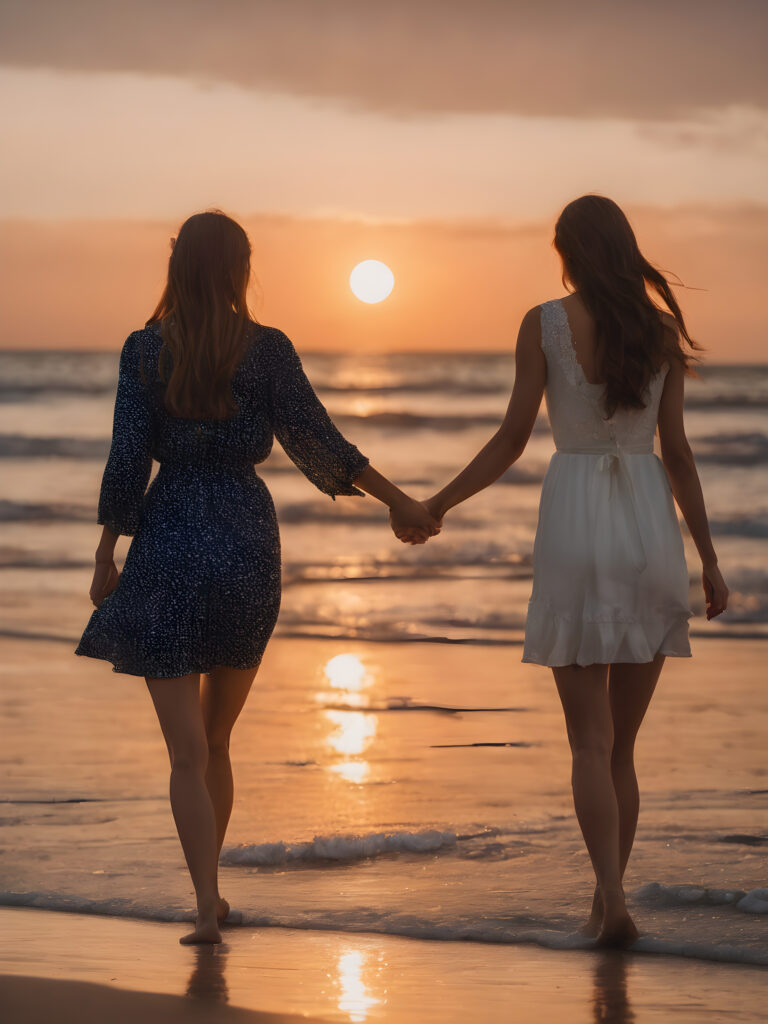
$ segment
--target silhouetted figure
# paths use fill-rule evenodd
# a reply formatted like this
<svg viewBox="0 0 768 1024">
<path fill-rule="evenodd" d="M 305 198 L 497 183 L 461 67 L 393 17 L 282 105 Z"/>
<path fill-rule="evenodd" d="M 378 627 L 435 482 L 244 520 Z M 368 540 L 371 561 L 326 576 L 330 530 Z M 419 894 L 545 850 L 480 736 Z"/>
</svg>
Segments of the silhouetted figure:
<svg viewBox="0 0 768 1024">
<path fill-rule="evenodd" d="M 505 418 L 495 436 L 454 480 L 424 504 L 439 522 L 451 508 L 495 481 L 520 457 L 529 439 L 544 393 L 556 447 L 543 482 L 533 557 L 533 583 L 526 624 L 523 661 L 551 666 L 563 708 L 573 760 L 572 784 L 576 812 L 597 878 L 592 914 L 584 930 L 602 946 L 629 946 L 638 932 L 627 911 L 622 881 L 635 836 L 639 802 L 633 755 L 635 740 L 666 656 L 688 657 L 688 576 L 673 494 L 701 557 L 708 619 L 726 608 L 728 592 L 718 568 L 698 476 L 683 424 L 683 382 L 690 360 L 681 337 L 693 348 L 679 306 L 665 277 L 643 258 L 628 220 L 618 206 L 606 197 L 587 195 L 565 206 L 556 225 L 554 243 L 562 259 L 564 283 L 574 287 L 573 294 L 537 305 L 524 316 L 518 337 L 514 388 Z M 672 312 L 661 311 L 649 298 L 649 285 Z M 654 435 L 658 427 L 663 464 L 653 452 Z"/>
<path fill-rule="evenodd" d="M 221 942 L 219 924 L 230 910 L 217 888 L 217 863 L 232 808 L 233 784 L 229 752 L 230 736 L 277 620 L 281 588 L 280 537 L 272 498 L 253 466 L 268 457 L 275 436 L 304 475 L 328 496 L 371 494 L 389 507 L 393 528 L 411 531 L 416 544 L 440 530 L 428 512 L 369 465 L 369 459 L 339 433 L 310 385 L 291 341 L 280 330 L 256 323 L 247 306 L 251 246 L 243 227 L 217 210 L 190 216 L 173 241 L 165 290 L 149 322 L 126 339 L 121 352 L 111 447 L 101 486 L 97 518 L 103 527 L 90 594 L 95 608 L 74 653 L 110 661 L 115 672 L 145 676 L 171 760 L 170 795 L 173 814 L 197 897 L 197 928 L 181 942 Z M 114 548 L 119 534 L 133 537 L 119 577 L 114 562 Z M 153 458 L 161 465 L 147 491 Z"/>
</svg>

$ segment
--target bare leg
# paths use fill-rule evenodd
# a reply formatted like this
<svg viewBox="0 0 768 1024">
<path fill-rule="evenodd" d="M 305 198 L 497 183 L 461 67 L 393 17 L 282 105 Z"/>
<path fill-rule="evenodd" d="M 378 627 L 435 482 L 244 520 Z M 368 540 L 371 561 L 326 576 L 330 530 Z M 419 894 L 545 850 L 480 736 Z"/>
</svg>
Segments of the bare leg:
<svg viewBox="0 0 768 1024">
<path fill-rule="evenodd" d="M 632 850 L 639 811 L 639 795 L 634 763 L 634 749 L 636 737 L 656 687 L 665 659 L 664 654 L 657 654 L 653 661 L 646 663 L 618 663 L 611 666 L 609 680 L 609 696 L 614 728 L 614 743 L 611 761 L 612 775 L 619 808 L 620 831 L 619 846 L 622 880 Z M 590 918 L 582 930 L 584 935 L 598 935 L 603 913 L 599 887 L 596 886 Z"/>
<path fill-rule="evenodd" d="M 573 760 L 572 777 L 574 804 L 579 823 L 593 866 L 603 902 L 602 928 L 597 940 L 600 945 L 629 945 L 637 936 L 637 931 L 627 911 L 622 887 L 619 848 L 619 810 L 611 772 L 611 759 L 613 747 L 613 722 L 608 692 L 608 665 L 597 664 L 583 667 L 572 666 L 552 668 L 565 716 Z"/>
<path fill-rule="evenodd" d="M 168 750 L 171 764 L 170 793 L 172 811 L 197 898 L 197 920 L 195 930 L 181 938 L 180 943 L 221 942 L 217 919 L 217 870 L 216 825 L 214 810 L 205 782 L 208 750 L 200 703 L 200 688 L 199 673 L 179 677 L 167 678 L 146 677 L 146 682 L 155 707 Z"/>
<path fill-rule="evenodd" d="M 233 805 L 233 779 L 229 751 L 231 731 L 245 703 L 258 668 L 238 669 L 225 666 L 218 666 L 203 677 L 201 692 L 201 706 L 208 748 L 208 759 L 205 781 L 214 808 L 216 823 L 216 855 L 218 860 L 224 840 Z M 229 903 L 217 894 L 218 902 L 217 916 L 220 922 L 224 920 L 229 912 Z"/>
</svg>

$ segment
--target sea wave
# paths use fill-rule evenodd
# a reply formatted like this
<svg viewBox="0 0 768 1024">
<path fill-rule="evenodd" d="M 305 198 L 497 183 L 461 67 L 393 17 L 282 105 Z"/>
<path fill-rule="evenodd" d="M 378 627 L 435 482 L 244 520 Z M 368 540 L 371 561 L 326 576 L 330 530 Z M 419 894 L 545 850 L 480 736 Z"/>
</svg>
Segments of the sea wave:
<svg viewBox="0 0 768 1024">
<path fill-rule="evenodd" d="M 322 390 L 343 392 L 388 393 L 399 391 L 424 391 L 458 393 L 510 391 L 514 376 L 514 353 L 511 347 L 502 350 L 442 351 L 437 350 L 381 353 L 302 351 L 302 357 L 314 386 Z M 36 393 L 55 390 L 74 393 L 115 390 L 119 348 L 108 350 L 6 349 L 0 353 L 0 397 L 6 392 Z M 709 362 L 699 367 L 699 379 L 692 381 L 686 397 L 695 401 L 723 398 L 743 404 L 745 399 L 766 400 L 768 381 L 765 364 L 730 364 Z"/>
<path fill-rule="evenodd" d="M 305 501 L 281 504 L 278 510 L 278 518 L 282 524 L 326 523 L 334 525 L 372 524 L 381 522 L 381 507 L 372 502 L 346 503 L 341 508 L 326 501 Z M 0 522 L 17 522 L 43 520 L 92 521 L 95 517 L 92 505 L 53 501 L 18 501 L 10 499 L 0 499 Z M 714 535 L 758 539 L 768 538 L 768 512 L 759 510 L 751 514 L 714 517 L 710 520 L 711 531 Z M 477 551 L 476 546 L 467 544 L 472 553 L 467 560 L 460 550 L 452 546 L 447 557 L 442 554 L 434 558 L 437 563 L 444 564 L 448 561 L 464 565 L 513 560 L 518 556 L 513 556 L 500 545 L 492 545 L 493 551 Z M 514 467 L 501 478 L 501 483 L 524 486 L 540 482 L 540 475 L 522 471 L 515 471 Z M 458 520 L 464 529 L 485 527 L 482 520 L 467 519 L 462 512 Z M 432 557 L 424 556 L 418 561 L 421 566 L 432 563 Z M 280 471 L 280 467 L 270 467 L 264 476 Z"/>
<path fill-rule="evenodd" d="M 274 636 L 284 639 L 330 640 L 338 643 L 407 644 L 411 643 L 489 647 L 522 647 L 524 640 L 524 629 L 522 619 L 506 628 L 498 625 L 490 627 L 487 632 L 482 632 L 483 627 L 474 622 L 465 630 L 469 635 L 448 635 L 449 623 L 444 634 L 431 632 L 415 623 L 405 628 L 397 624 L 379 623 L 369 625 L 320 623 L 298 619 L 291 620 L 287 614 L 277 626 Z M 701 629 L 690 628 L 691 639 L 768 641 L 768 633 L 758 622 L 753 628 L 721 627 Z M 74 634 L 68 635 L 7 627 L 0 629 L 0 637 L 21 640 L 76 645 L 80 637 Z"/>
<path fill-rule="evenodd" d="M 421 832 L 376 833 L 363 836 L 346 835 L 316 836 L 312 841 L 300 843 L 277 843 L 244 844 L 229 848 L 222 852 L 220 863 L 225 866 L 273 866 L 289 864 L 312 864 L 320 862 L 350 862 L 399 852 L 416 853 L 432 853 L 445 847 L 455 846 L 459 838 L 455 833 L 428 830 Z"/>
<path fill-rule="evenodd" d="M 740 515 L 714 518 L 710 520 L 710 528 L 712 533 L 716 535 L 742 537 L 759 539 L 768 537 L 768 512 L 759 512 L 748 516 Z"/>
<path fill-rule="evenodd" d="M 491 381 L 478 380 L 465 382 L 447 379 L 404 380 L 382 385 L 343 384 L 321 379 L 318 374 L 311 374 L 314 386 L 321 397 L 336 395 L 371 398 L 404 395 L 414 402 L 419 395 L 474 396 L 505 396 L 511 393 L 514 378 Z M 20 404 L 55 396 L 81 396 L 102 399 L 113 399 L 115 392 L 117 374 L 110 364 L 107 379 L 90 380 L 85 376 L 80 380 L 48 379 L 36 381 L 7 380 L 0 384 L 0 403 Z M 768 397 L 761 391 L 713 391 L 698 394 L 689 390 L 685 397 L 685 408 L 691 410 L 758 410 L 768 408 Z"/>
<path fill-rule="evenodd" d="M 408 431 L 428 430 L 457 432 L 480 426 L 498 428 L 501 423 L 501 417 L 498 411 L 486 414 L 476 412 L 450 415 L 422 414 L 399 411 L 383 411 L 362 415 L 342 413 L 333 415 L 334 421 L 340 426 L 351 430 L 366 425 L 381 428 Z M 540 417 L 534 429 L 536 433 L 548 430 L 545 420 Z"/>
<path fill-rule="evenodd" d="M 421 430 L 444 432 L 458 432 L 482 426 L 497 427 L 500 421 L 498 414 L 480 415 L 474 413 L 443 415 L 394 411 L 367 414 L 336 414 L 333 419 L 339 426 L 352 431 L 371 426 L 387 431 L 417 432 Z M 65 436 L 41 436 L 12 433 L 0 434 L 0 459 L 60 458 L 104 461 L 109 453 L 110 437 L 90 438 Z M 768 461 L 768 435 L 760 432 L 734 432 L 692 438 L 692 444 L 698 463 L 748 467 L 759 466 Z M 544 466 L 536 473 L 513 465 L 501 478 L 501 482 L 518 484 L 541 483 Z M 287 462 L 270 460 L 267 471 L 271 473 L 293 471 L 293 467 Z M 551 434 L 547 420 L 540 416 L 534 428 L 535 434 Z"/>
<path fill-rule="evenodd" d="M 446 579 L 455 575 L 464 580 L 479 575 L 508 579 L 531 579 L 531 554 L 520 555 L 493 541 L 468 542 L 458 548 L 433 545 L 422 550 L 418 561 L 412 560 L 410 548 L 395 546 L 393 556 L 367 555 L 357 559 L 351 564 L 334 560 L 326 562 L 285 559 L 283 563 L 283 589 L 302 585 L 341 583 L 356 581 L 391 583 L 408 580 Z M 93 558 L 79 558 L 12 545 L 0 546 L 0 568 L 57 569 L 87 568 L 93 565 Z M 40 510 L 42 519 L 56 518 L 61 510 L 57 503 L 52 506 L 0 501 L 0 521 L 21 521 L 31 518 L 30 511 Z M 74 517 L 79 521 L 86 512 L 89 519 L 93 518 L 93 510 L 77 507 Z M 67 514 L 72 507 L 66 506 L 63 510 Z M 313 517 L 309 514 L 306 521 L 311 522 Z"/>
<path fill-rule="evenodd" d="M 768 461 L 768 436 L 761 432 L 736 432 L 710 435 L 694 439 L 693 444 L 696 460 L 702 463 L 718 464 L 736 466 L 753 466 L 760 465 Z"/>
<path fill-rule="evenodd" d="M 63 436 L 57 437 L 43 437 L 14 434 L 0 434 L 0 458 L 17 459 L 54 457 L 76 459 L 106 459 L 109 452 L 110 442 L 109 438 L 79 438 Z"/>
<path fill-rule="evenodd" d="M 0 385 L 0 403 L 24 403 L 39 397 L 53 397 L 59 395 L 80 395 L 96 397 L 106 396 L 115 393 L 116 379 L 116 374 L 114 379 L 107 381 L 72 380 L 6 381 Z"/>
<path fill-rule="evenodd" d="M 93 521 L 95 517 L 93 507 L 65 502 L 31 502 L 15 501 L 8 499 L 0 499 L 0 522 L 55 520 L 68 521 Z"/>
<path fill-rule="evenodd" d="M 486 914 L 441 917 L 432 910 L 408 914 L 359 906 L 305 912 L 257 911 L 233 908 L 227 919 L 226 925 L 250 928 L 279 927 L 305 930 L 384 934 L 428 940 L 534 945 L 553 950 L 590 950 L 595 948 L 594 940 L 552 926 L 551 920 L 533 918 L 529 913 L 516 915 L 507 911 L 498 920 Z M 196 921 L 196 911 L 140 902 L 127 898 L 98 899 L 43 891 L 1 891 L 0 906 L 26 907 L 55 911 L 178 923 Z M 768 966 L 768 949 L 751 945 L 735 945 L 689 938 L 666 939 L 643 936 L 632 946 L 632 953 L 683 957 L 715 962 Z"/>
<path fill-rule="evenodd" d="M 668 907 L 714 906 L 731 906 L 745 913 L 760 914 L 768 914 L 768 888 L 759 888 L 751 890 L 707 888 L 689 884 L 667 885 L 656 882 L 652 882 L 641 887 L 634 895 L 639 901 L 649 905 Z"/>
</svg>

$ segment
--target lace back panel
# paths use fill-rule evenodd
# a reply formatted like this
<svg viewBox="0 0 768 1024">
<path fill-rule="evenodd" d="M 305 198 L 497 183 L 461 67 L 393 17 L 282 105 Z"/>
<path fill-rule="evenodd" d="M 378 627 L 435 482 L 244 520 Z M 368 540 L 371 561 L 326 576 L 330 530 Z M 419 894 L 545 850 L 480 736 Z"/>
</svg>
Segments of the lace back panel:
<svg viewBox="0 0 768 1024">
<path fill-rule="evenodd" d="M 659 403 L 668 367 L 667 363 L 650 381 L 646 408 L 635 410 L 618 409 L 610 419 L 606 419 L 602 401 L 604 386 L 588 382 L 576 357 L 567 315 L 561 300 L 555 299 L 541 304 L 541 345 L 547 364 L 546 403 L 555 445 L 559 448 L 577 445 L 593 445 L 597 448 L 616 441 L 626 446 L 652 445 L 657 423 Z"/>
</svg>

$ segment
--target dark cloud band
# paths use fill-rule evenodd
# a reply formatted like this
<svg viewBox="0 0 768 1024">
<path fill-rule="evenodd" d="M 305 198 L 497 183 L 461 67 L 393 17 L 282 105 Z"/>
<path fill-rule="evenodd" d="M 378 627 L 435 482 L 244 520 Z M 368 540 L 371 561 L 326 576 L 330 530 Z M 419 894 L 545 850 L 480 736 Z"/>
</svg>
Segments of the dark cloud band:
<svg viewBox="0 0 768 1024">
<path fill-rule="evenodd" d="M 215 5 L 196 0 L 5 0 L 0 15 L 0 61 L 6 65 L 86 71 L 127 71 L 170 74 L 316 98 L 393 115 L 457 112 L 667 119 L 682 117 L 697 109 L 739 104 L 768 108 L 768 79 L 764 57 L 768 33 L 768 5 L 762 0 L 645 0 L 641 3 L 589 0 L 577 5 L 559 0 L 532 3 L 512 0 L 385 0 L 380 4 L 348 0 L 220 0 Z"/>
</svg>

